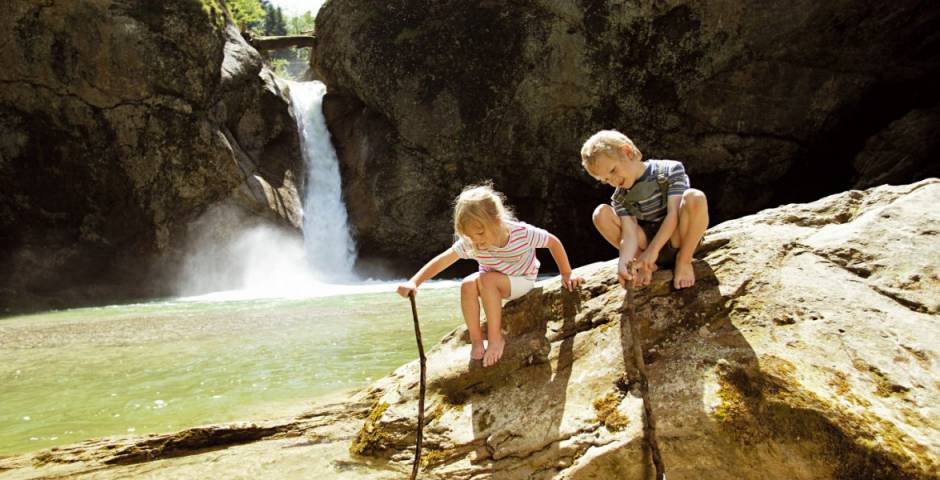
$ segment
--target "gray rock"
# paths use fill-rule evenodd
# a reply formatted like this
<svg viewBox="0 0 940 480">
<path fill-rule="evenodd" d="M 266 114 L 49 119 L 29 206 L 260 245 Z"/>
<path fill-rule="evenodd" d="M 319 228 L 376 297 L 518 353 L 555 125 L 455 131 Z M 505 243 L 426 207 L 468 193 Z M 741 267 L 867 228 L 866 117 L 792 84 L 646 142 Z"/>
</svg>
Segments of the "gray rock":
<svg viewBox="0 0 940 480">
<path fill-rule="evenodd" d="M 279 224 L 296 227 L 300 222 L 298 191 L 302 165 L 296 129 L 283 88 L 263 66 L 259 55 L 240 37 L 217 1 L 176 0 L 165 2 L 38 2 L 15 0 L 0 20 L 0 163 L 0 303 L 5 308 L 62 306 L 171 293 L 163 278 L 172 276 L 185 242 L 186 224 L 215 203 L 236 204 L 246 211 Z"/>
<path fill-rule="evenodd" d="M 883 163 L 863 160 L 857 178 L 852 163 L 870 137 L 882 131 L 906 144 L 916 144 L 919 132 L 886 128 L 909 113 L 936 105 L 940 51 L 933 46 L 940 8 L 915 2 L 795 2 L 781 3 L 565 1 L 504 2 L 422 1 L 379 3 L 362 0 L 329 1 L 318 15 L 315 67 L 330 89 L 328 120 L 343 167 L 345 194 L 361 255 L 400 259 L 416 265 L 446 247 L 450 240 L 450 203 L 463 185 L 490 178 L 507 194 L 523 219 L 551 230 L 577 248 L 570 251 L 577 264 L 608 256 L 608 246 L 590 228 L 591 211 L 610 194 L 580 170 L 579 147 L 590 134 L 602 128 L 618 128 L 632 137 L 647 157 L 683 160 L 693 183 L 708 194 L 713 219 L 719 221 L 787 202 L 806 201 L 853 187 L 889 181 L 906 184 L 929 174 L 935 158 L 919 149 L 903 149 L 908 165 L 883 178 Z"/>
</svg>

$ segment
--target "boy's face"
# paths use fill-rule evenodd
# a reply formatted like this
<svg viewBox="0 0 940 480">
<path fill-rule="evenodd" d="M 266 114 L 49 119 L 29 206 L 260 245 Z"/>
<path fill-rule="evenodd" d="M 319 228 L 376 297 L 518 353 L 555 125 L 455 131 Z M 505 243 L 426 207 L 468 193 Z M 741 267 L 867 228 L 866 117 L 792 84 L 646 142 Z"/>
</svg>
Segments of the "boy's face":
<svg viewBox="0 0 940 480">
<path fill-rule="evenodd" d="M 624 155 L 612 156 L 604 155 L 599 157 L 595 162 L 592 168 L 588 169 L 588 173 L 600 182 L 605 183 L 616 188 L 631 188 L 635 182 L 636 178 L 631 167 L 633 162 L 630 160 L 629 151 L 629 147 L 625 146 L 625 150 Z"/>
</svg>

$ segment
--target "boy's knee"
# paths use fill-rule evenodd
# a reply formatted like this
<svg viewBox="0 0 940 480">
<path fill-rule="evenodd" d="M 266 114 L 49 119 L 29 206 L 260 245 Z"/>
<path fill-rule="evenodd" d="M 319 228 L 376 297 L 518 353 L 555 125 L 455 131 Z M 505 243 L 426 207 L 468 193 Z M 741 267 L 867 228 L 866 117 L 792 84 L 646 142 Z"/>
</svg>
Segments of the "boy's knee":
<svg viewBox="0 0 940 480">
<path fill-rule="evenodd" d="M 595 226 L 599 228 L 604 224 L 613 221 L 616 216 L 612 206 L 608 204 L 601 204 L 596 207 L 592 215 L 592 219 Z"/>
<path fill-rule="evenodd" d="M 683 204 L 688 208 L 696 209 L 707 208 L 707 200 L 704 192 L 696 189 L 688 189 L 683 194 Z"/>
</svg>

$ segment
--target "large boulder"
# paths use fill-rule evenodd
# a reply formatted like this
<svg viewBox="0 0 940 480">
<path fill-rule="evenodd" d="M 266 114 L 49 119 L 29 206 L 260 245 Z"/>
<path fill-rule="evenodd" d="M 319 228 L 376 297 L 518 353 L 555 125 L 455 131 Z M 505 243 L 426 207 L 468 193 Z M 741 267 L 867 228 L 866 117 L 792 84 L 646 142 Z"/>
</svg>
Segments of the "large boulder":
<svg viewBox="0 0 940 480">
<path fill-rule="evenodd" d="M 344 171 L 345 196 L 362 256 L 394 257 L 414 266 L 450 242 L 449 205 L 463 185 L 489 178 L 510 197 L 524 220 L 547 227 L 578 247 L 569 253 L 579 262 L 604 258 L 607 246 L 590 228 L 591 211 L 610 194 L 581 171 L 578 150 L 588 135 L 601 128 L 617 128 L 632 136 L 647 157 L 683 160 L 694 184 L 708 194 L 714 219 L 723 220 L 786 202 L 807 201 L 850 188 L 888 181 L 905 183 L 939 173 L 936 161 L 938 122 L 923 122 L 938 100 L 940 57 L 934 34 L 940 27 L 940 5 L 909 1 L 888 4 L 871 1 L 743 3 L 712 1 L 623 2 L 578 0 L 510 2 L 332 0 L 318 13 L 315 67 L 330 89 L 325 108 Z M 898 160 L 904 164 L 884 175 Z"/>
<path fill-rule="evenodd" d="M 936 256 L 940 180 L 932 179 L 911 185 L 845 192 L 807 204 L 789 205 L 728 222 L 709 230 L 695 267 L 699 279 L 693 288 L 674 292 L 669 271 L 656 272 L 652 285 L 634 293 L 635 315 L 631 317 L 615 275 L 615 259 L 578 269 L 588 279 L 579 292 L 565 292 L 557 278 L 537 283 L 537 289 L 504 307 L 507 353 L 493 369 L 469 361 L 468 333 L 462 325 L 427 351 L 428 381 L 421 479 L 644 479 L 653 471 L 644 447 L 642 390 L 632 348 L 638 341 L 647 364 L 650 404 L 668 479 L 936 479 L 940 473 L 940 387 L 936 371 L 940 358 L 940 263 Z M 349 398 L 292 419 L 258 424 L 198 428 L 171 434 L 88 442 L 0 460 L 0 469 L 10 478 L 89 475 L 96 478 L 155 477 L 212 477 L 228 472 L 237 477 L 307 478 L 312 471 L 326 478 L 359 479 L 403 478 L 412 466 L 417 421 L 419 369 L 417 359 Z M 633 338 L 628 322 L 635 322 L 642 338 Z"/>
<path fill-rule="evenodd" d="M 301 223 L 297 191 L 302 165 L 296 129 L 283 88 L 231 23 L 223 3 L 212 0 L 48 2 L 15 0 L 0 19 L 0 192 L 0 304 L 7 308 L 43 304 L 64 305 L 134 296 L 167 294 L 168 286 L 160 277 L 171 278 L 186 239 L 186 225 L 212 204 L 225 203 L 293 229 Z"/>
</svg>

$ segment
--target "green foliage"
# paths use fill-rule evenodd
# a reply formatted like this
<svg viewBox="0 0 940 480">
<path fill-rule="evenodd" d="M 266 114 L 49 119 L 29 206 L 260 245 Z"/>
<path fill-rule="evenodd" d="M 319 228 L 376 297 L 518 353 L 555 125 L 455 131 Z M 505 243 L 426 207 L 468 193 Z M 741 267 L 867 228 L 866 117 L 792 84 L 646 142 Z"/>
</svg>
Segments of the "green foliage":
<svg viewBox="0 0 940 480">
<path fill-rule="evenodd" d="M 288 34 L 287 22 L 285 21 L 282 9 L 279 7 L 274 7 L 267 1 L 263 2 L 264 20 L 263 33 L 267 36 L 282 36 Z"/>
<path fill-rule="evenodd" d="M 292 35 L 299 34 L 309 34 L 314 30 L 315 22 L 315 15 L 308 11 L 301 15 L 289 18 L 287 25 L 288 33 Z"/>
<path fill-rule="evenodd" d="M 226 3 L 233 20 L 240 29 L 245 30 L 250 29 L 257 30 L 265 16 L 265 12 L 261 0 L 228 0 Z"/>
<path fill-rule="evenodd" d="M 275 72 L 276 75 L 283 77 L 289 77 L 288 70 L 289 60 L 281 58 L 274 58 L 270 60 L 271 69 Z"/>
<path fill-rule="evenodd" d="M 258 7 L 252 22 L 246 25 L 257 34 L 263 36 L 280 36 L 302 34 L 309 34 L 313 31 L 315 23 L 315 14 L 309 11 L 297 16 L 286 16 L 281 8 L 275 6 L 268 0 L 239 0 L 243 3 L 249 2 Z M 265 52 L 264 56 L 270 67 L 277 75 L 287 78 L 297 79 L 303 76 L 309 65 L 309 49 L 305 48 L 287 49 Z M 233 0 L 228 0 L 230 5 L 236 2 Z"/>
</svg>

